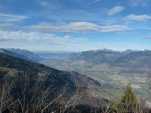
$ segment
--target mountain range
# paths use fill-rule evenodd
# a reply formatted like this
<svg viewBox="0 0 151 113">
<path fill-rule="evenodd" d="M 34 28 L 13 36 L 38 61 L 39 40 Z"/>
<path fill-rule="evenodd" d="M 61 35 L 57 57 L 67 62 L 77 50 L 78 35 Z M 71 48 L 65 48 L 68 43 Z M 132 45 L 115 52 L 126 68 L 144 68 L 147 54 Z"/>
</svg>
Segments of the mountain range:
<svg viewBox="0 0 151 113">
<path fill-rule="evenodd" d="M 105 50 L 96 50 L 80 52 L 31 52 L 24 50 L 20 50 L 20 52 L 14 52 L 19 50 L 13 50 L 13 56 L 26 60 L 37 62 L 41 64 L 47 65 L 48 67 L 52 67 L 56 69 L 64 71 L 77 72 L 81 74 L 82 75 L 86 75 L 87 77 L 97 81 L 101 84 L 104 94 L 101 93 L 101 95 L 108 95 L 113 97 L 118 97 L 118 95 L 121 95 L 121 91 L 123 91 L 123 89 L 127 84 L 131 83 L 132 86 L 137 94 L 142 97 L 148 100 L 150 99 L 150 89 L 149 91 L 150 86 L 151 70 L 150 72 L 151 64 L 151 51 L 149 50 L 136 51 L 136 50 L 117 51 L 109 50 L 103 49 Z M 8 54 L 10 50 L 12 55 L 12 49 L 5 51 L 5 54 Z M 30 55 L 26 54 L 30 52 Z"/>
<path fill-rule="evenodd" d="M 151 73 L 150 68 L 151 70 L 151 51 L 149 50 L 142 50 L 138 51 L 134 50 L 118 51 L 109 50 L 103 49 L 105 50 L 96 50 L 73 53 L 69 55 L 66 57 L 63 56 L 62 58 L 55 59 L 51 57 L 48 59 L 44 59 L 40 61 L 42 63 L 48 66 L 54 67 L 54 68 L 62 70 L 75 71 L 88 76 L 100 82 L 102 85 L 106 90 L 106 91 L 111 93 L 111 95 L 116 95 L 114 96 L 120 95 L 121 90 L 128 84 L 131 83 L 134 89 L 138 95 L 142 96 L 147 99 L 151 98 L 150 97 L 150 90 L 148 90 L 150 87 Z"/>
</svg>

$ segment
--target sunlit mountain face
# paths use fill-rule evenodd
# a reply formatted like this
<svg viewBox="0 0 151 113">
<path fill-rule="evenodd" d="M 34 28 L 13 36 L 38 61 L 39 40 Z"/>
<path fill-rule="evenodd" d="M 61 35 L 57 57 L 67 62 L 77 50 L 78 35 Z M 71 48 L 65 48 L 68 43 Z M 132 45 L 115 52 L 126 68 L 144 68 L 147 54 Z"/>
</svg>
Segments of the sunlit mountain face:
<svg viewBox="0 0 151 113">
<path fill-rule="evenodd" d="M 73 0 L 23 0 L 0 0 L 0 48 L 19 48 L 37 51 L 79 51 L 101 49 L 107 48 L 108 49 L 119 50 L 132 49 L 136 50 L 151 49 L 150 39 L 151 37 L 150 31 L 151 17 L 151 1 L 149 0 Z"/>
</svg>

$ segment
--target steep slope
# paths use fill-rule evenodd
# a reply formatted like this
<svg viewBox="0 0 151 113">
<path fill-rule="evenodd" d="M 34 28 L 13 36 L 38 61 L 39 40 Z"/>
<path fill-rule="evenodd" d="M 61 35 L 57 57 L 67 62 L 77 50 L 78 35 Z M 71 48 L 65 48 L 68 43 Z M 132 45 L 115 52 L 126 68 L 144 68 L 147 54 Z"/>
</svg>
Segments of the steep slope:
<svg viewBox="0 0 151 113">
<path fill-rule="evenodd" d="M 3 91 L 3 88 L 8 89 L 9 95 L 12 100 L 13 101 L 17 101 L 18 104 L 15 104 L 15 106 L 19 106 L 23 104 L 25 104 L 25 109 L 33 110 L 33 106 L 31 105 L 34 105 L 38 103 L 41 105 L 42 102 L 44 102 L 42 106 L 46 106 L 47 105 L 51 102 L 53 103 L 64 104 L 68 106 L 78 105 L 82 104 L 83 105 L 98 106 L 101 101 L 102 103 L 101 99 L 105 100 L 97 96 L 100 92 L 101 85 L 98 82 L 78 73 L 74 72 L 70 72 L 60 71 L 52 68 L 46 67 L 46 66 L 21 59 L 9 55 L 2 52 L 0 52 L 0 83 L 1 85 L 0 90 Z"/>
<path fill-rule="evenodd" d="M 0 52 L 7 54 L 11 56 L 17 57 L 18 58 L 26 60 L 37 62 L 43 59 L 42 57 L 35 53 L 27 50 L 21 49 L 15 49 L 11 48 L 9 49 L 0 49 Z"/>
</svg>

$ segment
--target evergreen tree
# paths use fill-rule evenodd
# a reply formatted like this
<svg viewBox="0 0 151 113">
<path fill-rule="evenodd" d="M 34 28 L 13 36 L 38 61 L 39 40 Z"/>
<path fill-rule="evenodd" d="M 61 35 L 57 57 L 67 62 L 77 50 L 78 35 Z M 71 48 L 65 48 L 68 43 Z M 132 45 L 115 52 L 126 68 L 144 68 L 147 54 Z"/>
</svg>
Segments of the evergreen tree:
<svg viewBox="0 0 151 113">
<path fill-rule="evenodd" d="M 134 113 L 138 112 L 139 108 L 139 103 L 137 98 L 133 91 L 133 90 L 130 84 L 129 84 L 126 89 L 123 96 L 122 97 L 120 103 L 118 107 L 121 111 L 122 109 L 122 112 L 130 113 Z"/>
</svg>

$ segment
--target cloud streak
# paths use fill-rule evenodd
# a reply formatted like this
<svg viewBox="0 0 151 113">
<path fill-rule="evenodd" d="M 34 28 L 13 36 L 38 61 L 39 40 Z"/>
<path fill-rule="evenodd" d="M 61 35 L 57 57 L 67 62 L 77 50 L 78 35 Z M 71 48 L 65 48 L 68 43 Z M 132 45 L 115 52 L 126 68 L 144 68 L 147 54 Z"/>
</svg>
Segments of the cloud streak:
<svg viewBox="0 0 151 113">
<path fill-rule="evenodd" d="M 10 14 L 0 13 L 0 22 L 18 22 L 28 18 L 27 16 L 23 16 Z"/>
<path fill-rule="evenodd" d="M 43 23 L 38 25 L 34 25 L 29 28 L 31 30 L 39 31 L 44 32 L 121 32 L 129 30 L 128 26 L 122 25 L 103 25 L 87 22 L 73 22 L 69 23 L 61 25 L 52 25 L 47 23 Z"/>
<path fill-rule="evenodd" d="M 149 15 L 145 15 L 147 14 L 139 15 L 131 14 L 127 16 L 126 15 L 125 20 L 136 21 L 140 21 L 138 22 L 145 21 L 151 20 L 151 16 Z"/>
<path fill-rule="evenodd" d="M 21 25 L 20 27 L 18 23 L 20 22 L 24 22 L 25 19 L 28 19 L 28 16 L 25 16 L 12 14 L 1 13 L 0 11 L 0 30 L 9 30 L 22 29 Z"/>
<path fill-rule="evenodd" d="M 0 40 L 7 41 L 14 41 L 12 40 L 17 41 L 17 40 L 20 41 L 18 40 L 24 41 L 22 40 L 27 41 L 39 41 L 44 40 L 42 41 L 46 40 L 50 40 L 51 42 L 51 39 L 55 38 L 59 38 L 58 37 L 52 34 L 45 33 L 35 32 L 31 32 L 17 31 L 0 31 L 0 37 L 1 35 Z"/>
<path fill-rule="evenodd" d="M 110 9 L 109 10 L 107 13 L 108 16 L 113 16 L 120 13 L 125 10 L 125 7 L 121 6 L 115 6 Z"/>
<path fill-rule="evenodd" d="M 24 42 L 28 42 L 37 43 L 39 45 L 37 42 L 40 42 L 41 44 L 45 43 L 49 43 L 51 45 L 65 45 L 69 43 L 73 43 L 72 44 L 76 42 L 76 41 L 80 42 L 83 39 L 80 39 L 74 38 L 68 35 L 60 36 L 54 35 L 56 34 L 49 33 L 33 32 L 17 31 L 0 31 L 0 41 L 7 42 L 18 42 L 20 41 L 24 43 Z"/>
<path fill-rule="evenodd" d="M 27 49 L 27 47 L 31 50 L 43 50 L 60 51 L 73 51 L 73 47 L 74 49 L 74 51 L 78 51 L 82 49 L 87 49 L 89 47 L 89 48 L 92 46 L 89 46 L 89 41 L 88 42 L 87 38 L 76 38 L 68 35 L 60 36 L 53 34 L 47 33 L 33 32 L 15 31 L 0 31 L 0 48 L 18 48 L 18 47 L 23 49 Z M 9 47 L 8 45 L 9 43 Z"/>
</svg>

